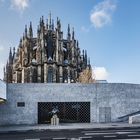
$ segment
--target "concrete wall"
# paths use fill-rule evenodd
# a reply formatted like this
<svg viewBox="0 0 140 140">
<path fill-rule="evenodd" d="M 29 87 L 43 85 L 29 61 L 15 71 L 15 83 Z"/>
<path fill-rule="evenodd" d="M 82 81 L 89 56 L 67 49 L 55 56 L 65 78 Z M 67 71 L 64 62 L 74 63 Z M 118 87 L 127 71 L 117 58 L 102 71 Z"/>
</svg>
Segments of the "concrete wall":
<svg viewBox="0 0 140 140">
<path fill-rule="evenodd" d="M 6 99 L 6 83 L 1 80 L 0 81 L 0 99 Z"/>
<path fill-rule="evenodd" d="M 140 123 L 140 114 L 136 114 L 138 115 L 134 115 L 129 117 L 129 124 Z"/>
<path fill-rule="evenodd" d="M 139 111 L 140 105 L 140 85 L 130 84 L 119 84 L 109 83 L 87 84 L 45 84 L 34 83 L 30 84 L 8 84 L 7 91 L 7 102 L 4 104 L 0 105 L 0 125 L 11 124 L 37 124 L 38 120 L 38 112 L 37 103 L 40 102 L 82 102 L 86 101 L 91 103 L 91 109 L 90 107 L 91 113 L 91 122 L 102 122 L 107 115 L 111 120 L 112 121 L 116 121 L 118 117 L 129 114 L 134 112 Z M 25 102 L 25 107 L 17 107 L 17 102 Z"/>
</svg>

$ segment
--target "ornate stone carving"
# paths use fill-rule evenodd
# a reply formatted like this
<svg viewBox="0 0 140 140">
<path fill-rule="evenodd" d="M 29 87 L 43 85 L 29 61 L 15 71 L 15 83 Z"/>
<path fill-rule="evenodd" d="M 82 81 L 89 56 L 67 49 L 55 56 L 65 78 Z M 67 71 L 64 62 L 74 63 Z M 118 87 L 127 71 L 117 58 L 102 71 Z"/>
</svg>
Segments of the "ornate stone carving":
<svg viewBox="0 0 140 140">
<path fill-rule="evenodd" d="M 54 27 L 53 22 L 49 20 L 47 24 L 44 23 L 44 21 L 43 16 L 40 20 L 37 31 L 37 37 L 33 36 L 32 24 L 30 23 L 29 29 L 28 30 L 26 25 L 25 27 L 25 31 L 22 38 L 21 37 L 20 42 L 16 53 L 14 48 L 13 55 L 11 49 L 10 48 L 9 58 L 8 62 L 4 71 L 4 79 L 5 81 L 10 83 L 15 82 L 39 82 L 37 83 L 42 82 L 49 83 L 47 82 L 56 83 L 54 82 L 61 83 L 80 82 L 89 83 L 93 81 L 91 75 L 92 71 L 90 71 L 90 63 L 87 63 L 87 55 L 86 51 L 82 51 L 82 55 L 80 50 L 78 41 L 75 39 L 74 34 L 74 28 L 71 36 L 70 25 L 68 25 L 67 38 L 63 38 L 63 33 L 61 30 L 61 24 L 59 19 L 57 19 L 57 24 L 55 28 Z M 52 70 L 48 69 L 52 66 Z"/>
</svg>

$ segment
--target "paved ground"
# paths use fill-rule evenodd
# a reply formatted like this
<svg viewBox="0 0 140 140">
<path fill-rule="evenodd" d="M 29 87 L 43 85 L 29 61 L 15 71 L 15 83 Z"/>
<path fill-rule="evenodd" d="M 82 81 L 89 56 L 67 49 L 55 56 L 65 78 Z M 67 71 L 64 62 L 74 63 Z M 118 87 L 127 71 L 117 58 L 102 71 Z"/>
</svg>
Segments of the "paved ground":
<svg viewBox="0 0 140 140">
<path fill-rule="evenodd" d="M 96 128 L 74 129 L 59 129 L 41 130 L 29 130 L 25 132 L 16 132 L 2 133 L 0 135 L 0 140 L 140 140 L 140 127 L 136 127 L 124 128 L 123 127 L 119 128 L 115 128 L 111 127 L 113 128 Z"/>
<path fill-rule="evenodd" d="M 55 139 L 62 140 L 140 140 L 140 124 L 136 124 L 130 125 L 126 123 L 120 123 L 102 124 L 98 124 L 88 123 L 80 124 L 82 123 L 78 124 L 61 124 L 57 126 L 45 125 L 25 126 L 27 125 L 17 126 L 6 126 L 0 127 L 0 140 L 51 140 Z"/>
<path fill-rule="evenodd" d="M 50 130 L 54 129 L 52 130 L 57 129 L 75 129 L 90 128 L 112 128 L 116 127 L 114 128 L 129 127 L 140 127 L 140 124 L 136 124 L 120 123 L 73 123 L 67 124 L 69 123 L 65 124 L 67 123 L 63 124 L 60 124 L 56 126 L 50 125 L 51 124 L 35 125 L 23 125 L 7 126 L 0 126 L 0 133 L 14 131 L 21 131 L 36 130 L 49 130 L 52 129 Z"/>
</svg>

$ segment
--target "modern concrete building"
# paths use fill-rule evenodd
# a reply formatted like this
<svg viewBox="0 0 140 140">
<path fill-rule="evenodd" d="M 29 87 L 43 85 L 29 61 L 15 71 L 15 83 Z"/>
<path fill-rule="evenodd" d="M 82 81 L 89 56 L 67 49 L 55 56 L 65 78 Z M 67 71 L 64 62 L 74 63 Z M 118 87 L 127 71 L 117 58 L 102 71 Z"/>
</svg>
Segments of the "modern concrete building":
<svg viewBox="0 0 140 140">
<path fill-rule="evenodd" d="M 6 83 L 1 80 L 0 81 L 0 103 L 3 103 L 6 99 Z"/>
<path fill-rule="evenodd" d="M 28 83 L 20 84 L 22 83 L 12 84 L 7 84 L 7 87 L 2 82 L 1 90 L 4 94 L 7 88 L 7 98 L 6 102 L 0 105 L 0 125 L 19 124 L 45 124 L 50 123 L 51 116 L 51 112 L 53 108 L 58 108 L 59 112 L 58 115 L 60 119 L 60 123 L 83 122 L 113 122 L 118 121 L 127 120 L 130 115 L 140 110 L 140 85 L 136 84 L 105 83 L 83 84 L 79 83 L 67 84 L 62 83 L 60 84 L 55 83 L 51 84 L 39 83 Z M 5 95 L 3 96 L 0 92 L 1 97 L 5 99 Z"/>
</svg>

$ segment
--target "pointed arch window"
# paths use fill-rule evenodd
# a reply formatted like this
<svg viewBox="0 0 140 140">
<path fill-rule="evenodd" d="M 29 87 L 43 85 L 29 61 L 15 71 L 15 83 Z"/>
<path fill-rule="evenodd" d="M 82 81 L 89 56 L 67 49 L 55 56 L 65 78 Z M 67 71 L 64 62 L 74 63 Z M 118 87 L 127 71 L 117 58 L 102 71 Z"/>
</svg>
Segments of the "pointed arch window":
<svg viewBox="0 0 140 140">
<path fill-rule="evenodd" d="M 68 71 L 69 70 L 65 69 L 63 71 L 63 82 L 66 83 L 68 82 Z"/>
<path fill-rule="evenodd" d="M 32 81 L 33 83 L 37 83 L 37 69 L 35 67 L 33 70 L 33 74 Z"/>
<path fill-rule="evenodd" d="M 53 67 L 50 66 L 48 69 L 48 73 L 47 80 L 48 83 L 53 83 Z"/>
</svg>

